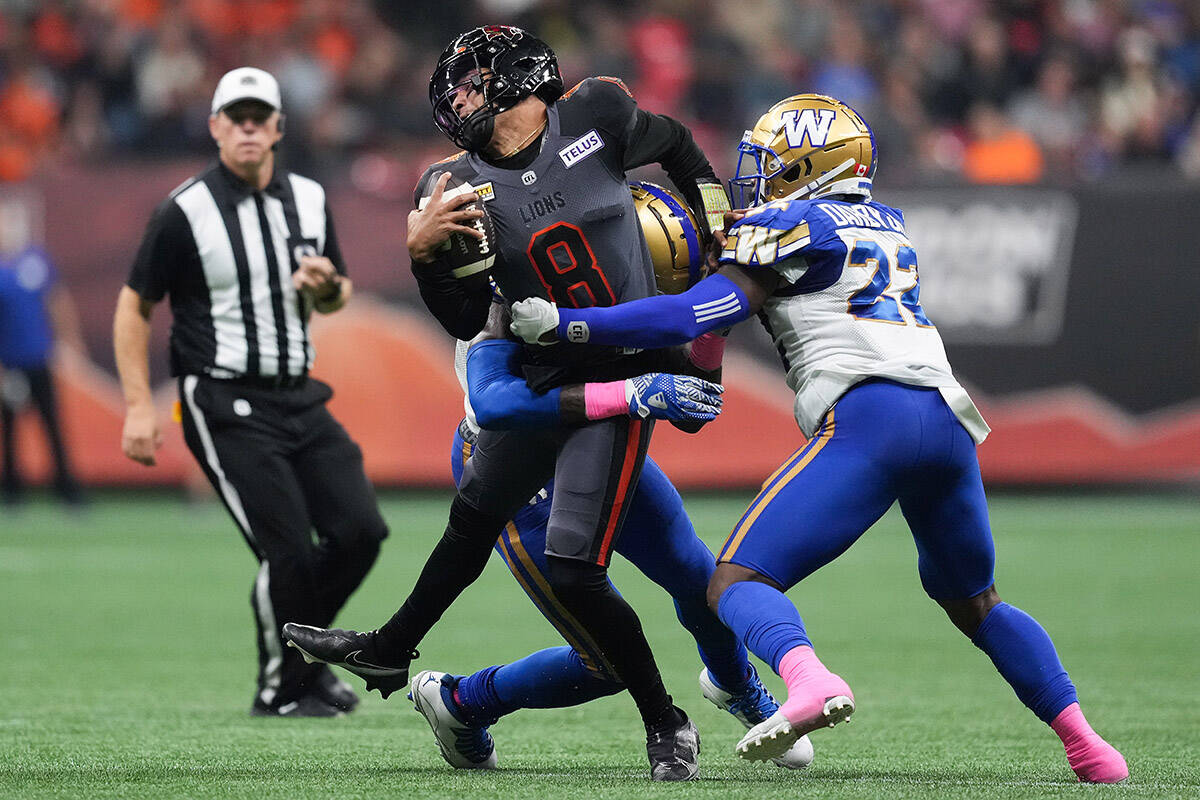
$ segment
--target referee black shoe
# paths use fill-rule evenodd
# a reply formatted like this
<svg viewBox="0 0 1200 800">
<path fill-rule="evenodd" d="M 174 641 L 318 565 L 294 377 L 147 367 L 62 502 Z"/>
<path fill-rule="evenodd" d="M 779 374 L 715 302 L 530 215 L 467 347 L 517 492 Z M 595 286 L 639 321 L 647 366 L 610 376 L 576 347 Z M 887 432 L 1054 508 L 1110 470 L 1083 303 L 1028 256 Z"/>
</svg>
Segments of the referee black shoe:
<svg viewBox="0 0 1200 800">
<path fill-rule="evenodd" d="M 700 738 L 698 730 L 694 724 L 680 708 L 674 707 L 677 717 L 665 726 L 649 730 L 647 736 L 647 751 L 651 769 L 651 778 L 655 781 L 687 781 L 696 779 L 698 775 L 698 755 L 700 751 Z"/>
<path fill-rule="evenodd" d="M 360 703 L 359 697 L 347 683 L 339 678 L 327 666 L 322 665 L 318 671 L 312 693 L 328 704 L 346 713 L 352 712 Z"/>
<path fill-rule="evenodd" d="M 402 661 L 390 663 L 379 655 L 374 644 L 374 632 L 361 633 L 356 631 L 336 629 L 325 629 L 294 623 L 286 623 L 283 627 L 283 634 L 289 645 L 299 650 L 307 663 L 323 662 L 343 668 L 363 678 L 368 691 L 378 690 L 383 698 L 387 699 L 391 693 L 407 687 L 410 661 L 419 655 L 414 649 Z"/>
<path fill-rule="evenodd" d="M 339 717 L 343 715 L 343 711 L 328 703 L 315 693 L 310 693 L 291 701 L 266 704 L 260 698 L 256 697 L 250 709 L 250 715 L 256 717 L 286 717 L 290 718 L 315 717 L 320 718 Z"/>
</svg>

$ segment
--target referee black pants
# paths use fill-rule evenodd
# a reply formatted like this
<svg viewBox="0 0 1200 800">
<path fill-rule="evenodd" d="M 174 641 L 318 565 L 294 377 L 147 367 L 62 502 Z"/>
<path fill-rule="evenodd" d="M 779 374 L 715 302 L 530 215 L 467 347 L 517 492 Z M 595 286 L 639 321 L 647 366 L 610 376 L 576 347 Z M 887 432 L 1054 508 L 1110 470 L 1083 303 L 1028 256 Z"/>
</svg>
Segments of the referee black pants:
<svg viewBox="0 0 1200 800">
<path fill-rule="evenodd" d="M 333 393 L 327 384 L 311 378 L 295 388 L 265 388 L 195 376 L 183 376 L 179 382 L 185 440 L 261 564 L 251 594 L 259 651 L 258 700 L 267 705 L 282 705 L 308 692 L 319 665 L 306 665 L 297 650 L 285 647 L 280 630 L 289 621 L 326 628 L 372 566 L 387 532 L 372 488 L 365 475 L 361 450 L 324 406 Z"/>
</svg>

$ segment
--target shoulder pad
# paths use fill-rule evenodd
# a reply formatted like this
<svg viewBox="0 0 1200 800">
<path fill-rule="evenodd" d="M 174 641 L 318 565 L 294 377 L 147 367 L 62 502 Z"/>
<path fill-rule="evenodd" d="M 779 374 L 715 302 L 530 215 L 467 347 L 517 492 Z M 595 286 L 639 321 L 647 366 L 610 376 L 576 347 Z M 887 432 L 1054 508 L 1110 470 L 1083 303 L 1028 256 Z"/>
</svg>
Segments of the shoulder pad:
<svg viewBox="0 0 1200 800">
<path fill-rule="evenodd" d="M 778 201 L 755 208 L 730 228 L 727 241 L 720 259 L 723 263 L 766 266 L 796 253 L 808 245 L 811 241 L 809 225 L 805 218 L 809 207 L 809 200 L 799 201 Z"/>
<path fill-rule="evenodd" d="M 586 95 L 592 92 L 603 94 L 612 90 L 607 87 L 612 86 L 618 87 L 628 98 L 633 99 L 632 93 L 621 78 L 609 76 L 594 76 L 582 80 L 562 95 L 560 100 L 567 100 L 578 91 L 583 90 L 581 94 Z"/>
<path fill-rule="evenodd" d="M 419 204 L 421 198 L 428 194 L 430 181 L 443 172 L 450 172 L 456 177 L 468 182 L 474 177 L 463 157 L 467 155 L 466 151 L 460 151 L 453 155 L 435 162 L 426 168 L 414 187 L 414 203 Z"/>
</svg>

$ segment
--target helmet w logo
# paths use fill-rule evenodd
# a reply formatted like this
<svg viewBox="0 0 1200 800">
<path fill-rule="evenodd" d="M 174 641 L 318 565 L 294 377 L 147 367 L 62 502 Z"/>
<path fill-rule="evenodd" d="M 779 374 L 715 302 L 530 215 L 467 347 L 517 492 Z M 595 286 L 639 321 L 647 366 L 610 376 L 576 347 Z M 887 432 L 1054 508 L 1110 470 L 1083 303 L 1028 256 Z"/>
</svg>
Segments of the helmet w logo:
<svg viewBox="0 0 1200 800">
<path fill-rule="evenodd" d="M 806 136 L 811 147 L 822 147 L 826 144 L 832 123 L 835 118 L 835 111 L 831 109 L 816 109 L 807 108 L 799 110 L 792 109 L 784 111 L 780 116 L 788 146 L 792 148 L 802 148 Z"/>
</svg>

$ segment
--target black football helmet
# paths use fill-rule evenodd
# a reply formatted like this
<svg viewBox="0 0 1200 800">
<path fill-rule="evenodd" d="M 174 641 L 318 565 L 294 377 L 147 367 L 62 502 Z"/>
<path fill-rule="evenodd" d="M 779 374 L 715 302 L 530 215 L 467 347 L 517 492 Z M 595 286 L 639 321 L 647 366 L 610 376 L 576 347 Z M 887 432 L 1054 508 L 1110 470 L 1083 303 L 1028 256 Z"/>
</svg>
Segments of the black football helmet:
<svg viewBox="0 0 1200 800">
<path fill-rule="evenodd" d="M 528 96 L 535 95 L 548 104 L 562 96 L 564 88 L 555 53 L 545 43 L 520 28 L 498 25 L 490 25 L 473 29 L 456 37 L 441 54 L 430 80 L 429 93 L 436 126 L 458 146 L 469 151 L 480 151 L 491 139 L 495 116 L 511 108 Z M 462 119 L 453 107 L 458 90 L 470 85 L 483 94 L 484 104 Z"/>
</svg>

